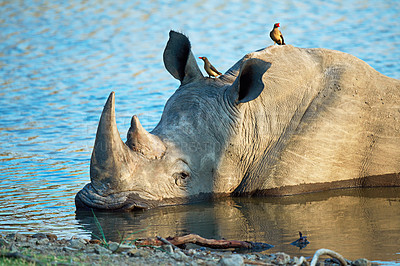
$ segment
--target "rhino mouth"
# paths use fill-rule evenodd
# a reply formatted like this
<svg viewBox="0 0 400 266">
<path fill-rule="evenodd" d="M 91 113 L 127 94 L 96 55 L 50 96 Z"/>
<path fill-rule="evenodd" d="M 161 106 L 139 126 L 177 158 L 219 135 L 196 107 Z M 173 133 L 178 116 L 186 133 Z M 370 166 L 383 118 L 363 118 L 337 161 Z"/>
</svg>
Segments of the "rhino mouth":
<svg viewBox="0 0 400 266">
<path fill-rule="evenodd" d="M 142 199 L 140 196 L 135 193 L 131 192 L 121 192 L 115 193 L 105 196 L 100 195 L 94 188 L 90 182 L 81 190 L 77 194 L 75 198 L 75 204 L 77 209 L 93 209 L 104 210 L 131 211 L 147 209 L 151 208 L 157 205 L 155 202 Z"/>
</svg>

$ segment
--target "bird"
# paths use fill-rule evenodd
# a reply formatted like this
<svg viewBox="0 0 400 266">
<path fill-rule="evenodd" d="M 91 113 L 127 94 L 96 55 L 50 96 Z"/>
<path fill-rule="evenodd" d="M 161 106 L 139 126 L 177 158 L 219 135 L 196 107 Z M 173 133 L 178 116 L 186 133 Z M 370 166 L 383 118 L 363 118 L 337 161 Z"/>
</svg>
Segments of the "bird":
<svg viewBox="0 0 400 266">
<path fill-rule="evenodd" d="M 278 28 L 280 27 L 280 23 L 275 23 L 273 29 L 270 33 L 270 35 L 271 39 L 274 41 L 274 45 L 276 43 L 279 45 L 285 45 L 284 39 L 282 34 Z"/>
<path fill-rule="evenodd" d="M 299 234 L 299 239 L 298 239 L 290 244 L 298 247 L 301 249 L 307 246 L 310 242 L 307 240 L 307 236 L 303 236 L 303 235 L 300 231 Z"/>
<path fill-rule="evenodd" d="M 209 61 L 207 58 L 208 57 L 199 57 L 200 60 L 201 58 L 204 62 L 204 68 L 210 78 L 211 76 L 216 77 L 222 74 L 222 73 L 217 70 Z"/>
</svg>

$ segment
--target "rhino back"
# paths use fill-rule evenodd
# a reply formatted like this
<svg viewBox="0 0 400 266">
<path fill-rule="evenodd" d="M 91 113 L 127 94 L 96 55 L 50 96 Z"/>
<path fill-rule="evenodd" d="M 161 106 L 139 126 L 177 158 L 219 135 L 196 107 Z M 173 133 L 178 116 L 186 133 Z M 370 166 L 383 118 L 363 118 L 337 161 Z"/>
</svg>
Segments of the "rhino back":
<svg viewBox="0 0 400 266">
<path fill-rule="evenodd" d="M 229 159 L 241 169 L 244 177 L 237 189 L 236 193 L 247 193 L 262 192 L 270 194 L 292 194 L 328 188 L 334 183 L 339 187 L 350 187 L 371 185 L 365 177 L 388 175 L 393 177 L 379 185 L 392 185 L 397 182 L 400 169 L 400 82 L 380 74 L 360 59 L 345 53 L 324 49 L 301 49 L 288 45 L 279 47 L 270 47 L 248 55 L 244 58 L 258 58 L 272 63 L 264 77 L 265 89 L 258 99 L 241 108 L 243 114 L 242 121 L 238 126 L 238 134 L 230 140 L 227 154 L 237 153 L 238 160 Z M 324 184 L 324 186 L 315 186 L 315 184 Z"/>
</svg>

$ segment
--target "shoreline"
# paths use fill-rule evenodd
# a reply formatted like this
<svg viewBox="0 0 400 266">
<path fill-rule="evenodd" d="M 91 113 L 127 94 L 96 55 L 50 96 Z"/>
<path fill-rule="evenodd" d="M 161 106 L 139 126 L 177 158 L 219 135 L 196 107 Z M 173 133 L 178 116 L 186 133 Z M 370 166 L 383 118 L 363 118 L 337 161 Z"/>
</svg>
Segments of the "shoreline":
<svg viewBox="0 0 400 266">
<path fill-rule="evenodd" d="M 202 248 L 203 247 L 185 249 L 177 248 L 167 244 L 159 246 L 137 246 L 133 244 L 124 244 L 113 242 L 105 243 L 99 240 L 90 240 L 81 238 L 59 239 L 56 235 L 40 233 L 29 235 L 14 233 L 15 234 L 0 235 L 0 265 L 7 265 L 24 264 L 35 265 L 144 265 L 257 265 L 309 265 L 312 258 L 296 257 L 280 252 L 268 254 L 261 254 L 256 252 L 246 253 L 237 253 L 233 250 L 213 250 Z M 324 259 L 328 256 L 315 260 L 320 262 L 320 265 L 341 265 L 337 259 Z M 351 265 L 376 265 L 365 259 L 359 259 L 354 261 L 345 261 Z"/>
</svg>

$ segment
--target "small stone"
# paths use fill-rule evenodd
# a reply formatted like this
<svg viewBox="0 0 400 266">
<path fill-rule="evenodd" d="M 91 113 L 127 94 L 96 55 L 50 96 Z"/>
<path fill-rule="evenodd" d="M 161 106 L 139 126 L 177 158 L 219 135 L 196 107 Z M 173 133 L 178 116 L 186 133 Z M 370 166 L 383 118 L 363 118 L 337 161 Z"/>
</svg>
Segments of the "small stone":
<svg viewBox="0 0 400 266">
<path fill-rule="evenodd" d="M 249 260 L 256 260 L 257 258 L 257 256 L 255 255 L 248 255 L 245 257 Z"/>
<path fill-rule="evenodd" d="M 371 262 L 368 260 L 364 258 L 360 258 L 362 259 L 358 259 L 352 262 L 351 265 L 358 266 L 371 266 Z"/>
<path fill-rule="evenodd" d="M 87 253 L 95 253 L 95 250 L 94 245 L 87 245 L 84 250 L 86 254 Z"/>
<path fill-rule="evenodd" d="M 79 250 L 77 249 L 66 246 L 62 248 L 63 251 L 68 252 L 74 252 Z"/>
<path fill-rule="evenodd" d="M 24 235 L 17 233 L 15 235 L 15 241 L 23 242 L 27 240 L 27 237 Z"/>
<path fill-rule="evenodd" d="M 118 251 L 121 252 L 125 252 L 132 249 L 136 249 L 138 248 L 134 245 L 121 244 L 119 247 Z"/>
<path fill-rule="evenodd" d="M 289 264 L 290 260 L 290 256 L 288 254 L 281 252 L 277 253 L 276 252 L 274 260 L 272 262 L 279 265 L 284 265 Z"/>
<path fill-rule="evenodd" d="M 90 242 L 88 243 L 92 244 L 96 244 L 100 245 L 102 242 L 100 240 L 96 239 L 93 239 L 88 241 Z"/>
<path fill-rule="evenodd" d="M 99 245 L 94 245 L 95 254 L 96 253 L 101 255 L 110 254 L 113 252 L 111 251 L 110 250 Z"/>
<path fill-rule="evenodd" d="M 120 246 L 119 244 L 115 242 L 111 242 L 111 244 L 110 242 L 108 246 L 109 250 L 112 250 L 110 251 L 114 252 L 118 250 Z"/>
<path fill-rule="evenodd" d="M 188 253 L 188 255 L 192 256 L 196 254 L 198 252 L 194 249 L 189 249 L 187 253 Z"/>
<path fill-rule="evenodd" d="M 9 252 L 14 253 L 14 252 L 18 252 L 18 248 L 17 247 L 14 243 L 10 245 L 12 246 L 9 247 Z"/>
<path fill-rule="evenodd" d="M 15 239 L 15 235 L 17 234 L 12 233 L 11 234 L 7 234 L 6 237 L 7 241 L 8 240 L 14 241 Z"/>
<path fill-rule="evenodd" d="M 132 249 L 127 252 L 127 253 L 129 256 L 136 257 L 141 257 L 145 258 L 150 256 L 150 252 L 148 250 L 140 249 Z"/>
<path fill-rule="evenodd" d="M 223 257 L 219 260 L 218 265 L 225 266 L 229 266 L 244 265 L 244 260 L 241 255 L 235 254 L 230 256 L 224 257 Z"/>
<path fill-rule="evenodd" d="M 165 251 L 169 253 L 173 253 L 174 251 L 172 245 L 163 245 L 162 247 Z"/>
<path fill-rule="evenodd" d="M 46 238 L 41 238 L 43 239 L 38 239 L 36 242 L 37 245 L 44 245 L 49 243 L 49 240 Z"/>
<path fill-rule="evenodd" d="M 56 241 L 57 240 L 57 236 L 55 234 L 47 233 L 46 236 L 50 241 Z"/>
<path fill-rule="evenodd" d="M 9 243 L 6 239 L 0 238 L 0 247 L 7 246 L 9 245 Z"/>
<path fill-rule="evenodd" d="M 176 252 L 175 250 L 174 257 L 176 260 L 188 262 L 189 261 L 189 257 L 181 251 L 179 250 L 177 250 Z"/>
<path fill-rule="evenodd" d="M 27 242 L 32 244 L 36 244 L 36 243 L 38 239 L 34 238 L 28 238 L 28 241 Z"/>
<path fill-rule="evenodd" d="M 47 236 L 43 233 L 37 233 L 31 236 L 33 237 L 31 238 L 42 239 L 46 238 L 47 240 Z"/>
<path fill-rule="evenodd" d="M 205 261 L 202 259 L 198 259 L 194 262 L 198 264 L 197 265 L 201 265 L 205 264 Z M 195 265 L 197 264 L 193 264 Z"/>
<path fill-rule="evenodd" d="M 71 238 L 73 239 L 69 240 L 69 247 L 79 250 L 84 248 L 86 244 L 86 241 L 82 239 L 78 238 Z"/>
</svg>

